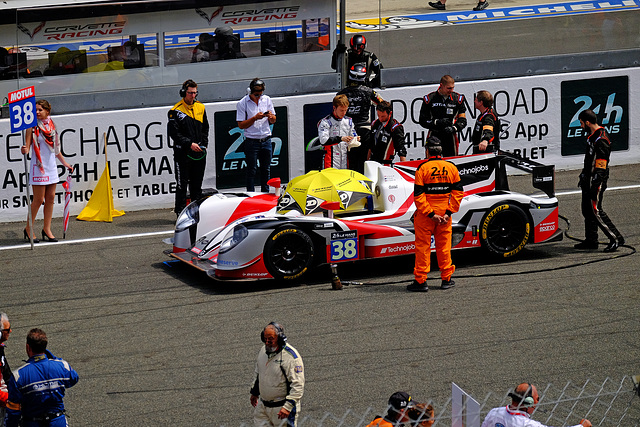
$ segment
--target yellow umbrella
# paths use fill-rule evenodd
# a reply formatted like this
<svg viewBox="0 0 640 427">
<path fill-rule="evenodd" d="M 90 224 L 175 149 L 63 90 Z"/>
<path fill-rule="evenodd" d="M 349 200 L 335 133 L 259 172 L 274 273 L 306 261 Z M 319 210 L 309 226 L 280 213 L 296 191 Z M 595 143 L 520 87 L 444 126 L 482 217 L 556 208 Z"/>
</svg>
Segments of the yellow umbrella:
<svg viewBox="0 0 640 427">
<path fill-rule="evenodd" d="M 341 209 L 345 209 L 368 195 L 372 194 L 369 184 L 372 180 L 361 174 L 352 170 L 328 168 L 321 171 L 311 171 L 304 175 L 295 178 L 289 182 L 278 204 L 278 212 L 282 213 L 291 210 L 297 210 L 306 215 L 319 211 L 322 202 L 339 202 Z"/>
</svg>

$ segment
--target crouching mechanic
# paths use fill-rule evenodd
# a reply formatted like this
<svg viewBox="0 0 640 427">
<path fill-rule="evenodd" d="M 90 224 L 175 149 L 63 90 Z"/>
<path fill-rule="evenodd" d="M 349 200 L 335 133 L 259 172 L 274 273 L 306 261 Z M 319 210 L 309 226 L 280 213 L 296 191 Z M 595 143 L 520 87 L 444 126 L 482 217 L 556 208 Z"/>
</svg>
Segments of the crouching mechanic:
<svg viewBox="0 0 640 427">
<path fill-rule="evenodd" d="M 255 371 L 256 375 L 251 392 L 250 401 L 254 408 L 254 423 L 256 427 L 263 426 L 281 426 L 285 421 L 288 427 L 296 427 L 300 408 L 300 403 L 304 390 L 304 370 L 302 358 L 298 351 L 287 342 L 283 327 L 275 322 L 270 322 L 261 333 L 261 339 L 264 344 L 258 355 Z"/>
<path fill-rule="evenodd" d="M 55 427 L 68 426 L 63 399 L 67 388 L 74 386 L 78 381 L 78 375 L 65 360 L 57 358 L 46 349 L 48 341 L 45 332 L 40 329 L 35 328 L 30 330 L 27 336 L 26 351 L 29 357 L 27 363 L 13 372 L 13 379 L 8 382 L 9 399 L 7 406 L 6 427 L 42 427 L 46 426 Z"/>
<path fill-rule="evenodd" d="M 416 210 L 414 221 L 415 235 L 415 261 L 414 274 L 415 280 L 407 286 L 407 290 L 417 292 L 427 292 L 427 274 L 430 270 L 431 235 L 435 235 L 435 248 L 442 281 L 441 289 L 449 289 L 456 283 L 450 278 L 456 269 L 451 260 L 452 214 L 458 211 L 464 193 L 458 170 L 454 164 L 442 159 L 442 148 L 439 140 L 432 136 L 427 139 L 426 150 L 427 160 L 419 166 L 415 174 L 414 195 Z"/>
<path fill-rule="evenodd" d="M 545 425 L 536 421 L 530 419 L 531 414 L 533 413 L 539 400 L 537 388 L 529 383 L 521 383 L 509 395 L 512 400 L 510 405 L 494 408 L 488 413 L 481 427 L 546 427 Z M 586 419 L 582 419 L 579 424 L 572 427 L 591 427 L 592 423 Z"/>
</svg>

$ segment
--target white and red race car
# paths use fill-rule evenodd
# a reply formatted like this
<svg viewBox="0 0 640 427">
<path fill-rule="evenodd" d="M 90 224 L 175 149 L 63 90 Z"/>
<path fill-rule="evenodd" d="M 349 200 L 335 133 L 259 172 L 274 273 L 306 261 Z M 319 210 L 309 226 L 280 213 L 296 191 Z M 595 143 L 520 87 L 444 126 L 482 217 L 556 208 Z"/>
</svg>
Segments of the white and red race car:
<svg viewBox="0 0 640 427">
<path fill-rule="evenodd" d="M 217 193 L 190 204 L 178 217 L 173 240 L 173 249 L 166 252 L 171 256 L 207 273 L 210 277 L 221 280 L 298 279 L 319 264 L 414 254 L 414 232 L 412 220 L 415 210 L 413 191 L 415 171 L 424 159 L 386 166 L 366 161 L 365 174 L 371 181 L 373 195 L 345 211 L 337 211 L 333 218 L 321 214 L 303 215 L 299 212 L 277 213 L 278 195 L 271 193 Z M 562 233 L 558 225 L 558 201 L 554 196 L 554 167 L 541 165 L 505 152 L 449 158 L 458 167 L 465 191 L 459 212 L 453 215 L 452 249 L 482 248 L 499 257 L 511 257 L 521 251 L 527 243 L 538 243 L 562 239 Z M 531 196 L 509 191 L 505 168 L 506 164 L 533 174 L 533 186 L 547 194 Z"/>
</svg>

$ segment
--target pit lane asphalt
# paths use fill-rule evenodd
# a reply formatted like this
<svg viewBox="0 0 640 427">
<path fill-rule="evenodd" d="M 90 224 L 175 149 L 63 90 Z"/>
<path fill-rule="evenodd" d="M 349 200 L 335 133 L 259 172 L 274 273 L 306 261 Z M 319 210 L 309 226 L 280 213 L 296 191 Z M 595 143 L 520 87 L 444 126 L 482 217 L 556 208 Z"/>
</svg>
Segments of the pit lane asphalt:
<svg viewBox="0 0 640 427">
<path fill-rule="evenodd" d="M 370 408 L 380 411 L 391 393 L 400 389 L 409 390 L 417 401 L 429 399 L 445 403 L 452 380 L 480 400 L 489 392 L 504 393 L 519 381 L 560 385 L 639 374 L 638 256 L 625 247 L 614 254 L 574 251 L 572 240 L 527 247 L 518 259 L 495 263 L 477 251 L 454 252 L 456 289 L 440 291 L 437 273 L 431 275 L 429 294 L 407 293 L 404 286 L 411 281 L 412 256 L 341 266 L 341 278 L 364 282 L 339 292 L 330 291 L 328 268 L 324 268 L 307 283 L 295 286 L 269 282 L 220 284 L 178 263 L 165 263 L 163 235 L 80 242 L 81 239 L 171 230 L 174 215 L 168 210 L 127 213 L 110 224 L 71 221 L 66 245 L 39 243 L 33 252 L 20 242 L 23 223 L 0 224 L 0 247 L 15 246 L 1 251 L 0 310 L 9 313 L 13 329 L 6 353 L 13 368 L 21 364 L 27 330 L 40 326 L 49 334 L 51 351 L 72 363 L 81 380 L 65 397 L 72 426 L 150 425 L 238 425 L 251 422 L 249 391 L 261 328 L 273 319 L 283 323 L 290 342 L 303 354 L 307 381 L 301 414 L 318 420 L 328 411 L 341 418 L 348 408 L 362 415 Z M 632 186 L 606 192 L 605 209 L 633 247 L 639 244 L 640 200 L 640 170 L 632 165 L 612 168 L 610 186 Z M 578 193 L 560 195 L 560 213 L 571 221 L 571 235 L 583 236 Z M 557 173 L 557 192 L 576 191 L 577 171 Z M 531 190 L 529 176 L 511 177 L 512 189 Z M 61 219 L 54 219 L 54 230 L 61 230 Z M 358 419 L 351 416 L 347 425 L 355 425 Z"/>
</svg>

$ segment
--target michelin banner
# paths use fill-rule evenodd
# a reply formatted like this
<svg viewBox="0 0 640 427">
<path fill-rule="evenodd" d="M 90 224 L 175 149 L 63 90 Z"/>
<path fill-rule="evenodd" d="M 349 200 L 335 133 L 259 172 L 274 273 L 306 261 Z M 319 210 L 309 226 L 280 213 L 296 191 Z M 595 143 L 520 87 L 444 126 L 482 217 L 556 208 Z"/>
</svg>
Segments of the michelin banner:
<svg viewBox="0 0 640 427">
<path fill-rule="evenodd" d="M 611 165 L 640 163 L 639 133 L 640 113 L 639 96 L 640 68 L 626 69 L 456 83 L 455 90 L 466 96 L 468 126 L 461 133 L 460 153 L 466 153 L 470 145 L 470 136 L 477 114 L 473 107 L 473 94 L 480 90 L 487 90 L 494 94 L 496 111 L 503 123 L 502 148 L 538 162 L 555 165 L 557 170 L 582 168 L 586 137 L 580 128 L 577 118 L 581 110 L 592 108 L 610 134 L 613 146 Z M 77 215 L 86 204 L 104 168 L 105 137 L 112 182 L 115 208 L 127 211 L 172 207 L 175 189 L 172 143 L 168 138 L 166 128 L 167 107 L 55 116 L 55 104 L 53 110 L 65 158 L 74 166 L 71 206 L 71 215 Z M 319 119 L 331 113 L 333 92 L 273 99 L 278 119 L 273 129 L 275 155 L 272 164 L 272 177 L 280 176 L 284 182 L 319 165 L 321 152 L 307 153 L 304 148 L 317 136 L 314 131 Z M 211 127 L 204 188 L 243 190 L 245 161 L 242 149 L 243 135 L 234 124 L 235 102 L 205 103 Z M 11 133 L 9 119 L 0 119 L 0 180 L 0 221 L 22 221 L 26 216 L 25 170 L 20 148 L 23 143 L 21 133 Z M 393 104 L 395 118 L 405 126 L 409 160 L 423 158 L 423 146 L 427 133 L 417 122 L 423 95 L 438 89 L 436 84 L 383 90 L 378 93 Z M 62 216 L 63 190 L 61 185 L 57 189 L 54 216 Z M 66 179 L 65 171 L 60 167 L 60 181 Z"/>
</svg>

